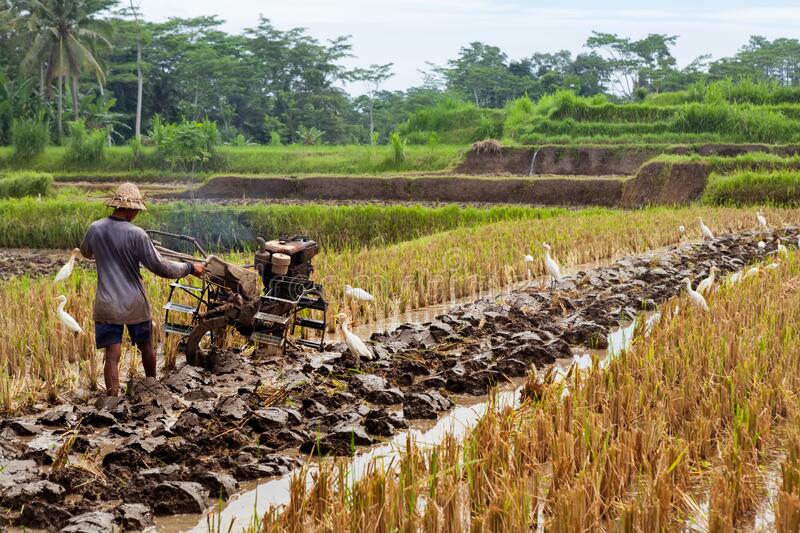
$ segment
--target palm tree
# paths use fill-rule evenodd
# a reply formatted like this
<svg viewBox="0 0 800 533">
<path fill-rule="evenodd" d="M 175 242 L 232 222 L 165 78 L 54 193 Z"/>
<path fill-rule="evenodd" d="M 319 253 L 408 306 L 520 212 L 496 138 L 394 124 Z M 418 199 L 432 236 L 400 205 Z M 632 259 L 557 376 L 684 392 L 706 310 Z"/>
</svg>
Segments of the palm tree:
<svg viewBox="0 0 800 533">
<path fill-rule="evenodd" d="M 25 18 L 28 28 L 34 35 L 32 44 L 22 63 L 22 68 L 30 70 L 46 65 L 44 77 L 47 98 L 52 98 L 52 83 L 55 79 L 58 84 L 58 121 L 59 135 L 63 131 L 61 121 L 63 109 L 63 93 L 65 80 L 69 80 L 74 119 L 79 120 L 78 87 L 81 73 L 85 69 L 92 71 L 101 85 L 105 82 L 105 73 L 95 56 L 95 46 L 100 45 L 110 45 L 107 35 L 110 29 L 107 23 L 94 17 L 96 13 L 106 8 L 110 4 L 105 0 L 26 0 L 24 4 Z"/>
</svg>

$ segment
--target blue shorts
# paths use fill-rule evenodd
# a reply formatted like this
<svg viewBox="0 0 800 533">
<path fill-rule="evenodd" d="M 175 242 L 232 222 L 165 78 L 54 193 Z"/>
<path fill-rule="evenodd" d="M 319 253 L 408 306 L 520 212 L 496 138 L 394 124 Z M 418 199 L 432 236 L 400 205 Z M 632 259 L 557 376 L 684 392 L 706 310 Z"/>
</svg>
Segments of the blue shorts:
<svg viewBox="0 0 800 533">
<path fill-rule="evenodd" d="M 116 344 L 122 344 L 123 330 L 126 326 L 132 343 L 146 342 L 151 340 L 152 336 L 152 322 L 150 320 L 136 324 L 130 324 L 126 325 L 103 323 L 95 323 L 96 348 L 104 348 Z"/>
</svg>

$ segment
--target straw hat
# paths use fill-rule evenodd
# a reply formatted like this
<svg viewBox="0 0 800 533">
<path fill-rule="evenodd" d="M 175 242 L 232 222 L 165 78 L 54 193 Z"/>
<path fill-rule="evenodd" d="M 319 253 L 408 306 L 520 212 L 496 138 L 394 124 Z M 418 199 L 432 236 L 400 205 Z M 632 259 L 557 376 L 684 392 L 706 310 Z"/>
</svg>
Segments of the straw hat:
<svg viewBox="0 0 800 533">
<path fill-rule="evenodd" d="M 144 202 L 145 198 L 135 184 L 127 182 L 120 185 L 112 197 L 106 202 L 106 206 L 117 208 L 131 209 L 143 211 L 147 210 Z"/>
</svg>

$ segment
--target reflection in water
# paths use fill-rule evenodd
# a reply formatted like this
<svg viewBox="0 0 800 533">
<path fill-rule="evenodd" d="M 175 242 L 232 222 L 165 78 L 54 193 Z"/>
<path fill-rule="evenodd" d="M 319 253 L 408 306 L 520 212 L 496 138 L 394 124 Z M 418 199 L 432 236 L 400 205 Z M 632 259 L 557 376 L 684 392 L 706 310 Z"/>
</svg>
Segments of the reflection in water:
<svg viewBox="0 0 800 533">
<path fill-rule="evenodd" d="M 429 427 L 418 427 L 399 433 L 386 442 L 352 458 L 350 468 L 353 481 L 363 476 L 371 462 L 382 459 L 387 466 L 404 450 L 409 435 L 418 446 L 437 445 L 448 433 L 462 438 L 485 413 L 492 404 L 485 397 L 475 398 L 461 398 L 457 406 Z M 260 516 L 271 506 L 287 504 L 289 496 L 289 486 L 292 474 L 288 474 L 279 478 L 261 483 L 231 498 L 221 513 L 221 524 L 225 531 L 233 521 L 233 533 L 243 530 L 256 514 Z M 198 521 L 196 514 L 158 520 L 156 531 L 166 531 L 188 530 L 194 533 L 204 533 L 208 530 L 205 517 Z M 608 348 L 603 356 L 607 360 L 618 355 L 631 345 L 638 319 L 613 331 L 608 335 Z M 496 406 L 518 406 L 520 384 L 511 384 L 497 391 Z M 449 305 L 428 310 L 430 318 L 420 320 L 419 311 L 415 312 L 418 323 L 428 321 L 448 309 Z M 649 332 L 659 315 L 653 314 L 646 317 L 645 333 Z M 555 363 L 561 366 L 568 366 L 573 359 L 564 359 Z M 312 465 L 306 482 L 311 484 L 311 475 L 316 469 Z M 397 318 L 398 325 L 409 322 L 408 318 Z M 382 325 L 391 330 L 391 321 Z"/>
</svg>

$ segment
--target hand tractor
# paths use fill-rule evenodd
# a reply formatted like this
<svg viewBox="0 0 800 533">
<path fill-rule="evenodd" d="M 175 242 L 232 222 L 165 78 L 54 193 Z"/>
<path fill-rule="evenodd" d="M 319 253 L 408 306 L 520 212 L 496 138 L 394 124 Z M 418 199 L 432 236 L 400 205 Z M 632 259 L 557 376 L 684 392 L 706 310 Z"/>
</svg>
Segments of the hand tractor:
<svg viewBox="0 0 800 533">
<path fill-rule="evenodd" d="M 322 286 L 312 280 L 313 267 L 312 260 L 319 250 L 318 244 L 306 236 L 298 235 L 267 241 L 259 238 L 253 265 L 237 266 L 207 254 L 199 242 L 193 237 L 158 231 L 147 231 L 157 250 L 165 257 L 182 260 L 198 260 L 193 256 L 164 247 L 159 239 L 167 238 L 188 242 L 205 258 L 206 271 L 200 287 L 186 284 L 179 280 L 170 283 L 169 298 L 164 307 L 164 334 L 184 337 L 187 362 L 192 365 L 213 368 L 214 347 L 219 346 L 228 327 L 233 327 L 251 342 L 265 347 L 273 353 L 285 353 L 287 345 L 302 346 L 321 351 L 324 347 L 328 305 L 325 299 Z M 189 317 L 181 323 L 175 316 Z"/>
</svg>

